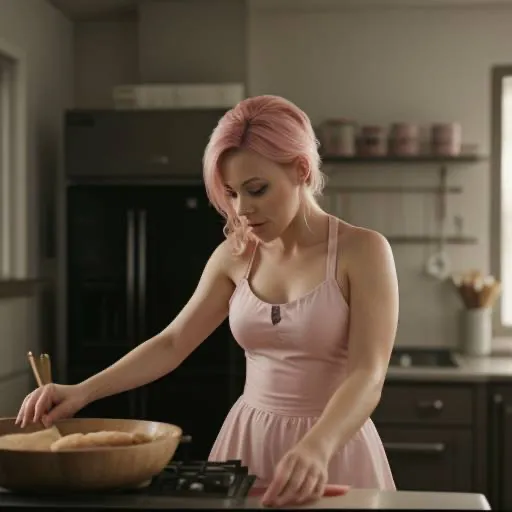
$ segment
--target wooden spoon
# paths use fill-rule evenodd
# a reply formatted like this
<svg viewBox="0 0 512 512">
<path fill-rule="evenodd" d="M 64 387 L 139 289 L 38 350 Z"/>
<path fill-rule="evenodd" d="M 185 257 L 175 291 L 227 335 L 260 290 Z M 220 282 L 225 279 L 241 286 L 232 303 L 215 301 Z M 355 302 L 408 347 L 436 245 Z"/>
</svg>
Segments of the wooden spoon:
<svg viewBox="0 0 512 512">
<path fill-rule="evenodd" d="M 27 355 L 31 366 L 34 377 L 39 387 L 43 387 L 44 385 L 52 382 L 51 366 L 51 362 L 49 354 L 40 354 L 40 368 L 39 370 L 34 356 L 30 350 Z M 62 437 L 62 435 L 56 426 L 53 424 L 50 428 L 55 430 L 55 433 Z"/>
</svg>

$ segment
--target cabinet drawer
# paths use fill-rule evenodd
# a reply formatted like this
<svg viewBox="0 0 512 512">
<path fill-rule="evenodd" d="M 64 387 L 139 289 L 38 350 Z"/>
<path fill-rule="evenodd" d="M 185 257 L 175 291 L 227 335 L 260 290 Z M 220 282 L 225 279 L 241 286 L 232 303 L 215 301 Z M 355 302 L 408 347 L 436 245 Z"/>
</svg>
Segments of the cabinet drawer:
<svg viewBox="0 0 512 512">
<path fill-rule="evenodd" d="M 473 392 L 471 388 L 463 386 L 452 385 L 390 384 L 384 387 L 381 400 L 372 417 L 375 422 L 382 424 L 401 424 L 410 423 L 414 424 L 461 425 L 468 425 L 472 424 L 473 406 Z"/>
<path fill-rule="evenodd" d="M 431 429 L 413 428 L 383 427 L 379 430 L 395 481 L 398 490 L 446 492 L 472 492 L 472 471 L 473 463 L 471 430 L 463 428 L 439 428 Z"/>
</svg>

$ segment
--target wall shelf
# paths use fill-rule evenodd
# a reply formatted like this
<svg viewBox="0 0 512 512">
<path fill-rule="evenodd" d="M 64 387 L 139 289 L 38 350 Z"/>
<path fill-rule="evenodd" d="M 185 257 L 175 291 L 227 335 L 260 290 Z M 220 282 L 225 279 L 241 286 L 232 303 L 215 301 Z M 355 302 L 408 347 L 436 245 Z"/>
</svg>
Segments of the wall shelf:
<svg viewBox="0 0 512 512">
<path fill-rule="evenodd" d="M 407 194 L 424 194 L 428 193 L 437 195 L 442 193 L 451 194 L 458 194 L 462 193 L 462 187 L 447 187 L 443 189 L 438 186 L 375 186 L 331 186 L 328 184 L 326 188 L 330 192 L 334 192 L 356 194 L 379 194 L 384 193 Z"/>
<path fill-rule="evenodd" d="M 0 280 L 0 299 L 23 297 L 30 297 L 37 293 L 42 285 L 44 285 L 44 281 L 35 279 L 9 279 L 5 280 Z"/>
<path fill-rule="evenodd" d="M 466 236 L 449 236 L 441 238 L 440 236 L 407 235 L 391 235 L 386 237 L 390 244 L 420 244 L 424 245 L 433 244 L 439 244 L 442 240 L 444 244 L 453 245 L 473 245 L 478 243 L 478 239 L 476 237 Z"/>
<path fill-rule="evenodd" d="M 411 165 L 415 164 L 435 167 L 439 177 L 438 186 L 351 186 L 353 185 L 331 187 L 327 185 L 328 190 L 356 194 L 383 193 L 414 194 L 434 194 L 438 200 L 438 236 L 414 235 L 391 235 L 386 237 L 390 244 L 444 245 L 470 245 L 479 243 L 476 237 L 458 235 L 452 236 L 440 236 L 445 230 L 447 204 L 447 196 L 451 194 L 459 194 L 463 191 L 461 187 L 451 187 L 447 185 L 448 168 L 452 165 L 463 164 L 474 164 L 487 160 L 485 156 L 472 153 L 467 153 L 452 157 L 445 157 L 427 154 L 403 157 L 391 155 L 380 157 L 371 157 L 359 156 L 349 157 L 321 154 L 323 164 L 332 164 L 341 167 L 365 164 L 374 168 L 391 165 Z"/>
<path fill-rule="evenodd" d="M 474 154 L 467 154 L 454 157 L 443 157 L 432 155 L 405 156 L 403 157 L 390 155 L 382 157 L 368 157 L 360 156 L 348 157 L 323 154 L 321 157 L 323 163 L 342 164 L 411 164 L 416 163 L 445 165 L 469 163 L 475 163 L 486 160 L 485 156 Z"/>
</svg>

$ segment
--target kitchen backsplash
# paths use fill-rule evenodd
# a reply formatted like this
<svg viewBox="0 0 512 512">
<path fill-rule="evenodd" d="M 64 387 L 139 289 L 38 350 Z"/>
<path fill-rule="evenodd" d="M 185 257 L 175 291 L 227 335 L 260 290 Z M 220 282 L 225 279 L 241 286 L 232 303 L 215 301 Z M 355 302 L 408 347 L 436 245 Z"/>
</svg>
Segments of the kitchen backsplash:
<svg viewBox="0 0 512 512">
<path fill-rule="evenodd" d="M 440 248 L 435 242 L 428 243 L 424 241 L 430 237 L 435 240 L 438 233 L 439 196 L 422 190 L 434 190 L 438 185 L 438 176 L 435 166 L 420 164 L 401 165 L 395 166 L 376 162 L 368 164 L 356 164 L 353 169 L 348 166 L 326 165 L 325 170 L 328 180 L 322 204 L 328 211 L 351 223 L 376 230 L 388 237 L 392 246 L 398 273 L 400 296 L 400 315 L 396 344 L 400 346 L 445 346 L 456 347 L 459 342 L 459 322 L 460 302 L 454 293 L 450 282 L 437 279 L 427 274 L 426 267 L 429 257 Z M 448 174 L 448 186 L 460 189 L 460 194 L 451 194 L 447 196 L 446 234 L 475 240 L 472 244 L 446 244 L 450 272 L 456 272 L 467 268 L 480 267 L 481 251 L 479 236 L 481 226 L 475 223 L 474 215 L 468 216 L 464 201 L 465 189 L 471 186 L 471 175 L 474 167 L 461 165 Z M 402 187 L 418 191 L 411 193 L 383 191 L 387 189 L 398 190 Z M 375 193 L 364 190 L 383 190 Z"/>
</svg>

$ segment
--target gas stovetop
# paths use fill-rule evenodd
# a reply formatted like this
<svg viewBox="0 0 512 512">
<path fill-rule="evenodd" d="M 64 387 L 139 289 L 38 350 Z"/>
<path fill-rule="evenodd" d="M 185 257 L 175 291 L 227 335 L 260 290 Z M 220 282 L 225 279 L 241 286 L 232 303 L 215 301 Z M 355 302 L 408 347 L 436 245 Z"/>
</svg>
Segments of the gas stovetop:
<svg viewBox="0 0 512 512">
<path fill-rule="evenodd" d="M 220 498 L 242 498 L 246 497 L 255 480 L 254 476 L 248 474 L 248 469 L 237 460 L 222 462 L 213 462 L 193 461 L 189 462 L 177 461 L 171 462 L 162 473 L 156 476 L 147 488 L 127 491 L 132 493 L 165 496 Z"/>
<path fill-rule="evenodd" d="M 131 509 L 196 508 L 215 508 L 216 503 L 220 508 L 229 507 L 228 502 L 234 506 L 248 495 L 255 480 L 255 476 L 248 474 L 248 469 L 237 460 L 222 462 L 186 461 L 171 461 L 164 471 L 152 479 L 151 483 L 144 487 L 113 492 L 75 493 L 66 495 L 44 494 L 22 494 L 0 489 L 0 511 L 22 508 L 76 508 L 92 510 L 117 509 Z"/>
</svg>

